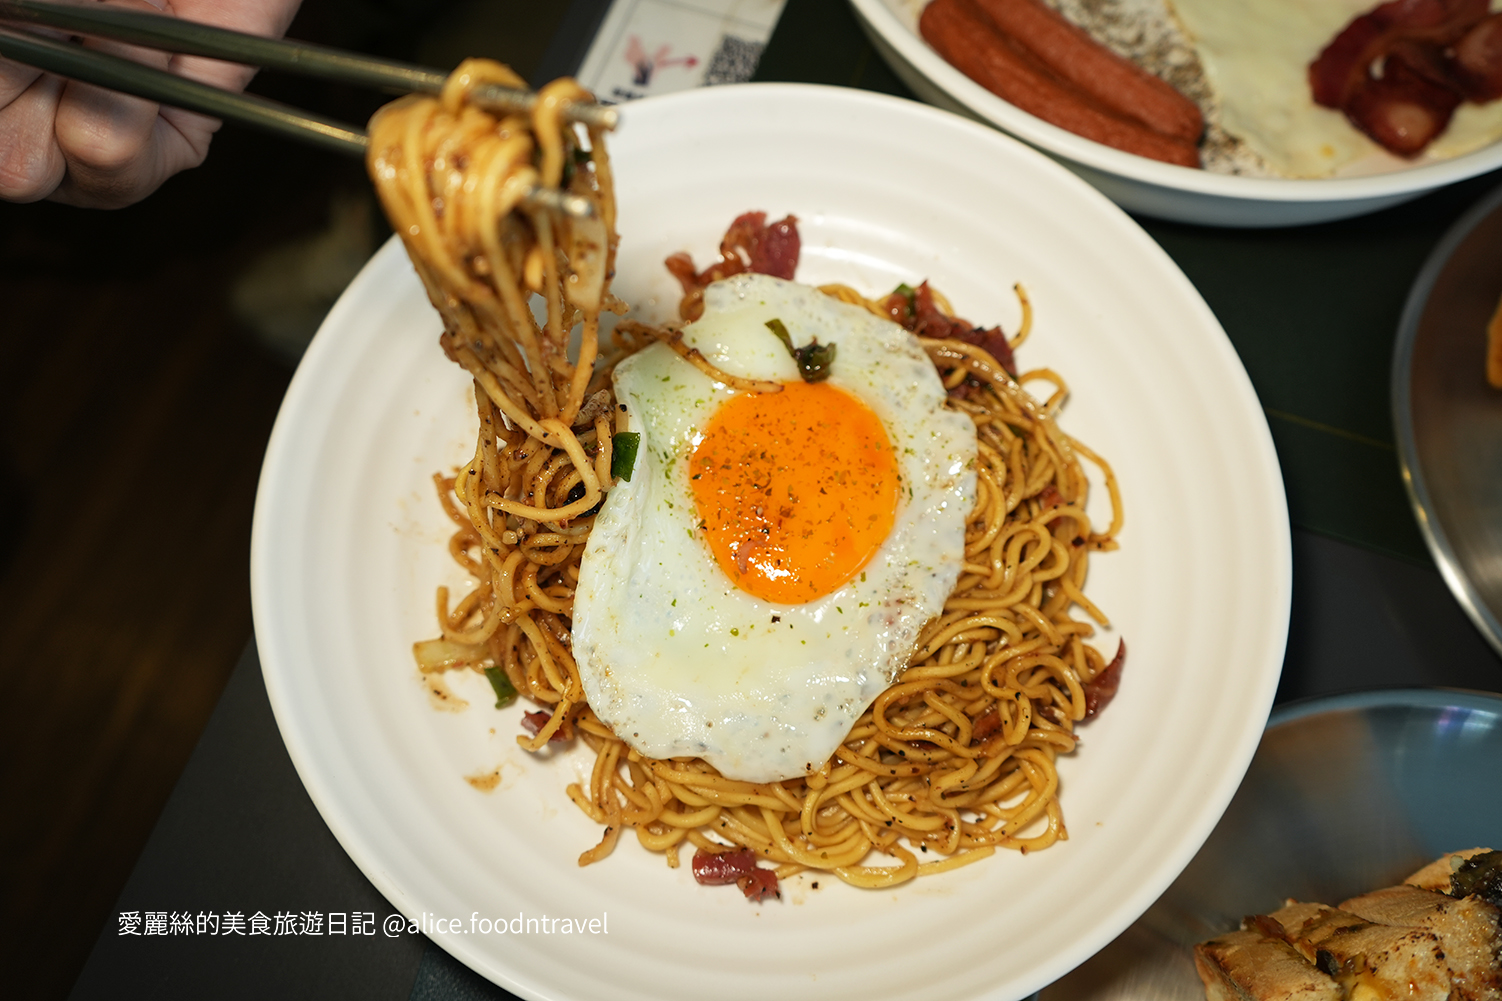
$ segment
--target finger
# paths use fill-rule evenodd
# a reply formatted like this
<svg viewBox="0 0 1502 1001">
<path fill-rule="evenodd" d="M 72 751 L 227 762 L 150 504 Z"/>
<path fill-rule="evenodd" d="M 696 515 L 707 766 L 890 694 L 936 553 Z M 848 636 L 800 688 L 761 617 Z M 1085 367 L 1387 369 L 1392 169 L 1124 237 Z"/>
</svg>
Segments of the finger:
<svg viewBox="0 0 1502 1001">
<path fill-rule="evenodd" d="M 184 128 L 175 116 L 190 114 L 165 107 L 153 123 L 152 134 L 135 157 L 111 170 L 93 170 L 70 161 L 66 175 L 51 196 L 51 200 L 84 208 L 116 208 L 135 203 L 153 192 L 176 173 L 200 165 L 206 156 L 217 121 L 195 115 L 193 127 Z"/>
<path fill-rule="evenodd" d="M 52 136 L 53 111 L 61 89 L 59 81 L 53 80 L 50 85 L 27 97 L 23 98 L 42 76 L 41 70 L 0 58 L 0 200 L 28 201 L 43 197 L 55 187 L 61 176 L 62 159 L 57 153 Z"/>
<path fill-rule="evenodd" d="M 42 71 L 27 65 L 0 58 L 0 112 L 32 85 L 35 80 L 42 75 Z M 38 26 L 28 28 L 28 33 L 55 41 L 66 42 L 72 37 L 67 32 Z"/>
<path fill-rule="evenodd" d="M 0 109 L 3 109 L 30 87 L 41 74 L 41 70 L 0 58 Z"/>
<path fill-rule="evenodd" d="M 67 163 L 67 176 L 56 195 L 55 199 L 93 207 L 116 207 L 133 202 L 155 190 L 168 175 L 162 169 L 158 119 L 158 104 L 85 83 L 70 81 L 64 88 L 56 116 L 55 131 L 57 143 Z M 85 47 L 166 71 L 170 57 L 159 51 L 110 41 L 89 39 L 84 42 Z M 121 4 L 111 6 L 154 9 L 143 3 Z"/>
<path fill-rule="evenodd" d="M 91 207 L 117 207 L 145 197 L 173 173 L 202 163 L 219 120 L 118 95 L 75 82 L 63 89 L 54 127 L 66 173 L 51 197 L 59 201 Z M 297 0 L 264 0 L 254 3 L 228 3 L 224 0 L 104 0 L 113 6 L 156 10 L 202 22 L 219 24 L 256 34 L 280 36 L 298 7 Z M 165 54 L 115 43 L 93 42 L 90 46 L 226 89 L 240 90 L 254 73 L 254 69 L 217 61 Z"/>
<path fill-rule="evenodd" d="M 221 0 L 161 0 L 176 17 L 199 21 L 254 35 L 279 38 L 285 33 L 299 7 L 298 0 L 259 0 L 253 3 L 232 3 Z M 218 60 L 179 55 L 173 58 L 172 71 L 214 86 L 237 91 L 242 90 L 256 72 L 255 68 Z"/>
<path fill-rule="evenodd" d="M 58 186 L 66 174 L 66 161 L 54 139 L 54 122 L 63 82 L 56 77 L 37 75 L 29 85 L 0 111 L 0 199 L 17 202 L 34 201 L 49 196 Z"/>
</svg>

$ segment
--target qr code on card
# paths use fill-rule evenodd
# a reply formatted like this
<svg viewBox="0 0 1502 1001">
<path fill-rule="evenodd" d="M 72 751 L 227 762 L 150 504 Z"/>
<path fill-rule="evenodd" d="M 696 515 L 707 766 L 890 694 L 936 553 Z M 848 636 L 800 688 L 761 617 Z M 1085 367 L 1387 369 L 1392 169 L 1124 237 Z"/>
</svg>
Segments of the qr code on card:
<svg viewBox="0 0 1502 1001">
<path fill-rule="evenodd" d="M 703 84 L 707 86 L 748 82 L 755 71 L 765 44 L 725 35 L 710 60 L 703 79 Z"/>
</svg>

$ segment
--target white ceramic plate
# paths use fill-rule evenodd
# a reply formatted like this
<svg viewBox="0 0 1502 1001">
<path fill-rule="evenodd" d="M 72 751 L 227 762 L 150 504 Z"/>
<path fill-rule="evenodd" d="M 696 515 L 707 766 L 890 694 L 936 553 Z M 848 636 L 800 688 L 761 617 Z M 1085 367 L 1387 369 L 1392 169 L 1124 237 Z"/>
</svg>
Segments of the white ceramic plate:
<svg viewBox="0 0 1502 1001">
<path fill-rule="evenodd" d="M 575 860 L 600 834 L 563 793 L 590 764 L 579 754 L 531 757 L 514 746 L 521 707 L 495 712 L 482 678 L 458 689 L 472 704 L 460 714 L 430 708 L 408 648 L 432 632 L 433 586 L 454 577 L 429 476 L 464 459 L 474 434 L 465 376 L 437 348 L 438 321 L 395 242 L 376 255 L 331 313 L 295 376 L 271 439 L 257 502 L 252 559 L 257 640 L 273 707 L 294 763 L 332 831 L 377 887 L 406 915 L 459 919 L 431 936 L 469 966 L 525 998 L 1019 998 L 1075 967 L 1141 914 L 1195 853 L 1230 799 L 1253 753 L 1275 690 L 1285 639 L 1291 578 L 1283 489 L 1267 427 L 1245 374 L 1212 314 L 1182 274 L 1133 222 L 1078 178 L 998 132 L 920 105 L 850 90 L 764 84 L 697 91 L 629 105 L 614 144 L 623 237 L 617 291 L 658 317 L 677 302 L 662 257 L 685 248 L 704 261 L 732 217 L 751 208 L 798 215 L 804 240 L 803 281 L 841 280 L 873 292 L 930 276 L 968 318 L 1017 326 L 1013 281 L 1027 285 L 1038 319 L 1021 361 L 1065 372 L 1074 390 L 1062 422 L 1116 463 L 1128 510 L 1121 551 L 1092 561 L 1090 593 L 1113 617 L 1131 652 L 1120 696 L 1060 767 L 1070 841 L 1028 857 L 1010 853 L 890 891 L 861 892 L 830 878 L 789 880 L 782 901 L 753 906 L 732 889 L 695 886 L 687 864 L 674 871 L 626 837 L 606 862 L 581 870 Z M 608 934 L 477 934 L 470 919 L 608 918 Z M 500 768 L 500 787 L 483 794 L 463 779 Z"/>
<path fill-rule="evenodd" d="M 1152 216 L 1198 224 L 1246 227 L 1286 226 L 1346 218 L 1405 202 L 1434 189 L 1502 167 L 1502 142 L 1453 159 L 1367 176 L 1311 180 L 1241 177 L 1179 167 L 1116 150 L 1047 123 L 997 97 L 946 62 L 918 35 L 917 18 L 926 0 L 850 0 L 875 47 L 902 80 L 927 102 L 991 123 L 1052 155 L 1128 210 Z"/>
</svg>

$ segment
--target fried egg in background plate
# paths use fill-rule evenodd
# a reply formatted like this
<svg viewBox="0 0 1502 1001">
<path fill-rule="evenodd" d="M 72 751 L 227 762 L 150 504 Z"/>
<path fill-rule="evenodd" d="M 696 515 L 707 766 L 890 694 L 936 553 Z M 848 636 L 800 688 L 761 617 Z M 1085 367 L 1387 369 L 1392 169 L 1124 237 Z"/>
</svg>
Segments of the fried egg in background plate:
<svg viewBox="0 0 1502 1001">
<path fill-rule="evenodd" d="M 975 432 L 969 417 L 944 409 L 945 390 L 917 339 L 899 326 L 803 285 L 747 273 L 709 286 L 702 318 L 684 329 L 684 341 L 726 374 L 784 384 L 782 393 L 741 392 L 716 382 L 662 343 L 624 360 L 614 373 L 616 393 L 641 441 L 631 479 L 616 484 L 597 517 L 580 568 L 573 612 L 573 649 L 590 707 L 622 740 L 649 757 L 701 756 L 728 777 L 761 783 L 796 777 L 823 766 L 873 699 L 906 667 L 923 625 L 942 610 L 961 569 L 965 524 L 975 502 Z M 814 341 L 837 348 L 826 382 L 803 383 L 796 360 L 767 323 L 779 320 L 797 347 Z"/>
</svg>

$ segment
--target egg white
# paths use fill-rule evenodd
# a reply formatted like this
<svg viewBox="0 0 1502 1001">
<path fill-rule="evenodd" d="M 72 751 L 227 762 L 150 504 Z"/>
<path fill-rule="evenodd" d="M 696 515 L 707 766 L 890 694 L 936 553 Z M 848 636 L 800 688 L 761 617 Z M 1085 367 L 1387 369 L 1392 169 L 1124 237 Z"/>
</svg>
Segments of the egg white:
<svg viewBox="0 0 1502 1001">
<path fill-rule="evenodd" d="M 706 289 L 704 317 L 685 328 L 684 339 L 721 370 L 740 377 L 797 381 L 798 367 L 765 322 L 780 318 L 797 346 L 816 339 L 838 345 L 829 382 L 864 401 L 882 421 L 899 460 L 900 499 L 892 532 L 862 572 L 832 593 L 802 605 L 773 604 L 739 590 L 718 565 L 702 533 L 687 473 L 689 457 L 718 407 L 737 393 L 700 372 L 665 345 L 655 345 L 622 362 L 614 374 L 616 392 L 641 440 L 632 477 L 613 488 L 598 515 L 583 557 L 572 617 L 573 649 L 590 707 L 626 743 L 650 757 L 701 756 L 728 777 L 763 783 L 798 776 L 823 765 L 875 697 L 906 667 L 923 624 L 941 611 L 961 569 L 965 523 L 975 503 L 975 431 L 969 418 L 944 409 L 945 391 L 927 355 L 907 331 L 860 308 L 836 301 L 812 288 L 761 275 L 740 275 Z"/>
</svg>

